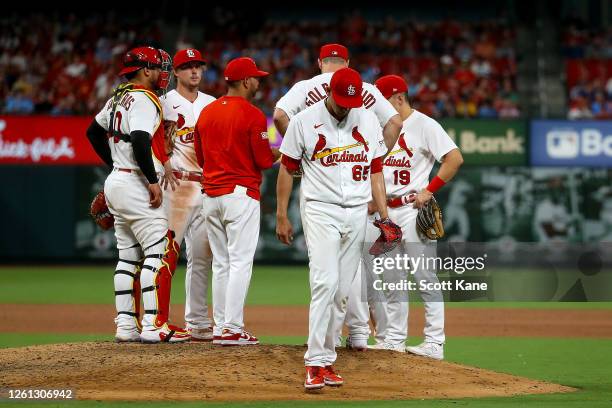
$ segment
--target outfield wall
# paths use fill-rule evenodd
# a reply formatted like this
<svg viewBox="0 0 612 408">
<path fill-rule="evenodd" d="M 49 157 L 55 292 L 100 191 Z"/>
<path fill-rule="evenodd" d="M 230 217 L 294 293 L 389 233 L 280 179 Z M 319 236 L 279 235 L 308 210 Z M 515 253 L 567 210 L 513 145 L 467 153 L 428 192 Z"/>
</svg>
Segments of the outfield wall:
<svg viewBox="0 0 612 408">
<path fill-rule="evenodd" d="M 567 121 L 514 120 L 510 121 L 445 119 L 440 122 L 462 150 L 466 163 L 455 180 L 439 193 L 450 239 L 485 242 L 500 240 L 528 242 L 555 239 L 575 242 L 612 241 L 612 121 L 571 122 Z M 113 233 L 100 231 L 87 214 L 91 198 L 101 189 L 108 170 L 99 162 L 84 134 L 91 118 L 34 116 L 30 117 L 0 116 L 0 179 L 6 187 L 0 190 L 0 204 L 8 224 L 4 234 L 0 234 L 0 256 L 7 261 L 90 261 L 115 258 Z M 306 261 L 306 255 L 295 190 L 290 210 L 296 233 L 294 246 L 288 249 L 275 239 L 275 169 L 266 172 L 262 188 L 262 224 L 257 257 L 258 261 Z M 281 140 L 270 122 L 270 141 L 277 146 Z"/>
</svg>

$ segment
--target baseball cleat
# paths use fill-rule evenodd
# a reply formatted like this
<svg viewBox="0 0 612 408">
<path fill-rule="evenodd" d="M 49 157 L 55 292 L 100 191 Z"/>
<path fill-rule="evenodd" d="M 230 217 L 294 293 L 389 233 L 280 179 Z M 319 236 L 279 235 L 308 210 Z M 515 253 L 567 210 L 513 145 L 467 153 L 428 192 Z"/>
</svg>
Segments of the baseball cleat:
<svg viewBox="0 0 612 408">
<path fill-rule="evenodd" d="M 304 383 L 304 387 L 308 390 L 311 390 L 323 388 L 326 384 L 325 380 L 323 376 L 325 369 L 324 367 L 312 366 L 306 366 L 306 378 Z"/>
<path fill-rule="evenodd" d="M 117 329 L 115 337 L 115 342 L 119 343 L 128 342 L 139 342 L 141 341 L 140 336 L 140 332 L 135 328 L 131 330 L 119 329 Z"/>
<path fill-rule="evenodd" d="M 256 345 L 260 343 L 257 338 L 248 332 L 244 330 L 238 333 L 234 333 L 227 329 L 224 329 L 222 335 L 221 344 L 224 346 L 239 346 Z"/>
<path fill-rule="evenodd" d="M 346 340 L 346 347 L 348 350 L 359 351 L 367 351 L 368 347 L 367 342 L 367 340 L 353 340 L 349 335 Z"/>
<path fill-rule="evenodd" d="M 419 345 L 412 347 L 406 347 L 406 352 L 413 354 L 430 358 L 438 360 L 444 360 L 443 349 L 443 345 L 441 344 L 429 342 L 424 342 Z"/>
<path fill-rule="evenodd" d="M 201 329 L 195 328 L 189 328 L 188 331 L 191 337 L 191 340 L 194 341 L 206 342 L 213 341 L 213 340 L 215 336 L 213 336 L 213 329 L 210 327 Z"/>
<path fill-rule="evenodd" d="M 344 381 L 342 377 L 338 374 L 335 371 L 332 365 L 329 365 L 322 368 L 324 381 L 325 385 L 334 386 L 339 386 L 343 385 Z"/>
<path fill-rule="evenodd" d="M 406 351 L 406 347 L 404 343 L 394 343 L 396 344 L 386 342 L 382 342 L 375 345 L 369 346 L 368 347 L 369 349 L 382 350 L 387 350 L 399 352 L 403 352 L 402 353 Z"/>
<path fill-rule="evenodd" d="M 172 343 L 189 341 L 191 337 L 188 332 L 184 329 L 176 326 L 165 323 L 161 328 L 150 330 L 143 330 L 141 334 L 140 333 L 140 338 L 143 343 L 156 343 L 167 342 Z"/>
</svg>

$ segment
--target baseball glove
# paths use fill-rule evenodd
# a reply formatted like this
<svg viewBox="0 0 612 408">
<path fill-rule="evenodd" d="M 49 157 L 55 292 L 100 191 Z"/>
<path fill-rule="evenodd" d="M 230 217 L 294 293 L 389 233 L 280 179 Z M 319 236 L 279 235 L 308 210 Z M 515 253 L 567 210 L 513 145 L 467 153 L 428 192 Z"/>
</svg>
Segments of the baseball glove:
<svg viewBox="0 0 612 408">
<path fill-rule="evenodd" d="M 374 225 L 382 231 L 378 239 L 374 243 L 369 250 L 370 255 L 378 256 L 391 251 L 396 248 L 401 241 L 402 237 L 402 230 L 398 225 L 392 222 L 389 218 L 375 220 Z"/>
<path fill-rule="evenodd" d="M 103 230 L 107 230 L 111 229 L 114 225 L 114 216 L 110 212 L 106 202 L 104 191 L 100 191 L 94 198 L 90 206 L 90 214 L 93 219 Z"/>
<path fill-rule="evenodd" d="M 416 221 L 417 230 L 431 240 L 436 240 L 444 237 L 444 229 L 442 219 L 442 210 L 433 196 L 427 203 L 426 205 L 419 209 Z"/>
<path fill-rule="evenodd" d="M 164 126 L 164 145 L 166 153 L 169 157 L 172 153 L 174 148 L 177 128 L 177 122 L 168 120 L 164 120 L 163 124 Z"/>
</svg>

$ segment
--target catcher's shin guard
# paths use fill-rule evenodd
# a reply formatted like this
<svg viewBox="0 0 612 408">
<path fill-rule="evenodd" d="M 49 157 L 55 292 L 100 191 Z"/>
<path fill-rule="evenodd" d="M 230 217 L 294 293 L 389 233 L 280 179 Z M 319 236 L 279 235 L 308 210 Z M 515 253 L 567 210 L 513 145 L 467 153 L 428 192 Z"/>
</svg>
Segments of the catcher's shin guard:
<svg viewBox="0 0 612 408">
<path fill-rule="evenodd" d="M 136 275 L 134 279 L 133 287 L 133 291 L 134 306 L 136 317 L 138 328 L 140 330 L 142 329 L 140 321 L 141 311 L 141 299 L 142 301 L 141 292 L 141 285 L 140 281 L 142 265 L 142 261 L 137 268 Z"/>
<path fill-rule="evenodd" d="M 124 330 L 141 329 L 140 324 L 140 286 L 139 282 L 140 268 L 142 264 L 143 254 L 139 245 L 131 248 L 119 250 L 119 259 L 114 276 L 115 300 L 117 315 L 115 321 L 118 328 Z"/>
<path fill-rule="evenodd" d="M 169 313 L 171 286 L 171 282 L 177 263 L 180 249 L 178 244 L 174 239 L 174 232 L 170 231 L 157 243 L 151 246 L 145 250 L 145 258 L 141 276 L 145 318 L 143 320 L 143 326 L 159 328 L 169 321 Z"/>
</svg>

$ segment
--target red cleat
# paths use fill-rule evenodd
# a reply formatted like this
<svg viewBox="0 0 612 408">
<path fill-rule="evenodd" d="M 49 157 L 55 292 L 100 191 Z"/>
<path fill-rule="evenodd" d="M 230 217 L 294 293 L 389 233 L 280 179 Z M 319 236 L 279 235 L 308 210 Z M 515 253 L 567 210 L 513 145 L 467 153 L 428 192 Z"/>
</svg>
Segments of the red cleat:
<svg viewBox="0 0 612 408">
<path fill-rule="evenodd" d="M 313 366 L 306 366 L 306 378 L 304 384 L 305 389 L 310 390 L 319 389 L 324 387 L 326 383 L 323 375 L 325 371 L 325 367 Z"/>
<path fill-rule="evenodd" d="M 257 338 L 244 330 L 238 333 L 234 333 L 227 329 L 223 329 L 221 343 L 224 346 L 239 346 L 256 345 L 260 343 Z"/>
<path fill-rule="evenodd" d="M 336 373 L 332 365 L 327 365 L 329 366 L 326 366 L 322 369 L 323 373 L 324 382 L 326 385 L 333 386 L 339 386 L 343 385 L 344 380 L 343 379 L 340 375 Z"/>
</svg>

